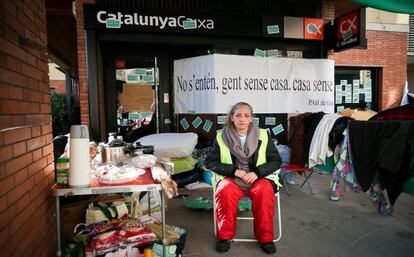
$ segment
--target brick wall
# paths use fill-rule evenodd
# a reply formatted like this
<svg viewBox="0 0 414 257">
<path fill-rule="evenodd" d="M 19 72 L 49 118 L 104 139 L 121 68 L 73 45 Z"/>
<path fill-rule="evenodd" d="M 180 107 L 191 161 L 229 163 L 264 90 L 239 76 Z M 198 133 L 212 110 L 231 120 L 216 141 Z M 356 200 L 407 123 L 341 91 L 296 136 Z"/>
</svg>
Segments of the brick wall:
<svg viewBox="0 0 414 257">
<path fill-rule="evenodd" d="M 54 92 L 55 92 L 59 94 L 66 94 L 66 81 L 64 80 L 50 80 L 49 82 L 49 86 L 52 91 L 53 88 Z"/>
<path fill-rule="evenodd" d="M 56 250 L 55 233 L 54 203 L 50 188 L 55 179 L 54 175 L 53 152 L 51 120 L 51 109 L 49 96 L 48 73 L 46 47 L 45 0 L 25 0 L 21 1 L 3 0 L 0 3 L 0 175 L 0 256 L 53 256 Z"/>
<path fill-rule="evenodd" d="M 407 33 L 378 31 L 367 31 L 368 49 L 366 50 L 360 50 L 356 49 L 348 50 L 338 53 L 331 54 L 330 58 L 334 60 L 336 66 L 366 66 L 379 67 L 383 70 L 380 73 L 378 104 L 379 109 L 382 110 L 397 106 L 400 104 L 403 89 L 407 76 Z"/>
<path fill-rule="evenodd" d="M 329 58 L 334 60 L 336 66 L 359 66 L 378 67 L 381 69 L 379 81 L 378 100 L 378 107 L 380 111 L 386 109 L 399 105 L 401 100 L 403 88 L 407 77 L 407 33 L 382 31 L 366 30 L 366 36 L 368 43 L 367 49 L 352 49 L 337 53 L 329 52 Z M 333 0 L 322 0 L 322 14 L 324 18 L 332 20 L 335 16 Z"/>
<path fill-rule="evenodd" d="M 77 43 L 78 65 L 79 82 L 80 98 L 80 106 L 81 124 L 89 124 L 89 109 L 88 92 L 87 69 L 87 64 L 86 60 L 87 58 L 87 54 L 85 46 L 86 42 L 85 36 L 83 12 L 83 3 L 94 3 L 94 0 L 76 0 L 76 21 Z"/>
</svg>

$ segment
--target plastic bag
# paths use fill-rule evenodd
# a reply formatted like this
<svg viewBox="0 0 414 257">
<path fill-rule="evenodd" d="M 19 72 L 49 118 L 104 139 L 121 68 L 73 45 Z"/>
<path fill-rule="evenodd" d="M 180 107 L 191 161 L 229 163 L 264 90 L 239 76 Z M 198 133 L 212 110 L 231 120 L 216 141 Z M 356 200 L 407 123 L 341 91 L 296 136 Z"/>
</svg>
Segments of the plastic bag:
<svg viewBox="0 0 414 257">
<path fill-rule="evenodd" d="M 157 159 L 154 155 L 144 154 L 137 156 L 132 158 L 131 162 L 135 167 L 143 169 L 153 167 L 155 166 Z"/>
<path fill-rule="evenodd" d="M 129 214 L 128 209 L 125 202 L 120 201 L 116 201 L 111 203 L 106 204 L 101 202 L 96 203 L 96 202 L 89 204 L 89 205 L 86 211 L 86 224 L 91 224 L 109 220 L 116 219 L 127 218 Z"/>
</svg>

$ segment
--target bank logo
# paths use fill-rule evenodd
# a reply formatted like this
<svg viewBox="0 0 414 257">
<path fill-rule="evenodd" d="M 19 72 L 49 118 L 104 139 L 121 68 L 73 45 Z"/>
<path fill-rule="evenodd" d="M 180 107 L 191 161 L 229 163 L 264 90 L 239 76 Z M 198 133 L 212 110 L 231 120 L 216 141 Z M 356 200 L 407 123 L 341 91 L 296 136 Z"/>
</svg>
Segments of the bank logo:
<svg viewBox="0 0 414 257">
<path fill-rule="evenodd" d="M 308 23 L 306 29 L 307 29 L 307 33 L 315 35 L 321 34 L 320 27 L 321 29 L 321 25 L 319 25 L 312 23 Z"/>
<path fill-rule="evenodd" d="M 158 29 L 162 30 L 170 28 L 196 29 L 214 30 L 214 21 L 211 19 L 202 19 L 186 17 L 187 16 L 170 17 L 146 15 L 142 15 L 137 13 L 127 14 L 120 12 L 112 13 L 105 11 L 98 11 L 96 15 L 97 21 L 102 24 L 105 24 L 106 28 L 115 29 L 120 29 L 124 25 L 157 27 Z"/>
<path fill-rule="evenodd" d="M 323 40 L 324 36 L 324 34 L 323 19 L 309 18 L 304 18 L 304 38 L 306 39 L 319 40 Z"/>
</svg>

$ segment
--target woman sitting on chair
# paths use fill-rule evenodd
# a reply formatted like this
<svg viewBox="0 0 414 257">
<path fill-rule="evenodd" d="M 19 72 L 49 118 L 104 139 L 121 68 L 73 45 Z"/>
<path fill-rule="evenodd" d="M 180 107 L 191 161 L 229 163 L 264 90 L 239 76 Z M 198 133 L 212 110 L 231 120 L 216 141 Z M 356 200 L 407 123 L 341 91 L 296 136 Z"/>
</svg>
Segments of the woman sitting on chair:
<svg viewBox="0 0 414 257">
<path fill-rule="evenodd" d="M 274 183 L 265 177 L 276 171 L 281 166 L 281 159 L 271 139 L 266 130 L 260 128 L 253 123 L 253 109 L 248 103 L 240 102 L 233 106 L 227 116 L 226 124 L 222 130 L 217 132 L 216 139 L 206 159 L 206 167 L 224 178 L 218 182 L 215 197 L 217 225 L 217 240 L 216 249 L 220 252 L 227 252 L 230 247 L 230 241 L 235 235 L 237 209 L 239 200 L 247 193 L 252 202 L 252 210 L 254 218 L 254 233 L 256 238 L 261 245 L 262 250 L 266 253 L 276 253 L 276 248 L 273 242 L 274 236 L 274 220 L 275 200 Z"/>
</svg>

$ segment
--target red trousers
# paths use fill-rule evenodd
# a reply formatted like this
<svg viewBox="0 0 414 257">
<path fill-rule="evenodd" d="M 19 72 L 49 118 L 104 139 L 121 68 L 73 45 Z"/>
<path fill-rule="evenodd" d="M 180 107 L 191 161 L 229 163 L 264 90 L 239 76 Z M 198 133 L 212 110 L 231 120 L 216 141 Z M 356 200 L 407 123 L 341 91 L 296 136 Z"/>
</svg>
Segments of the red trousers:
<svg viewBox="0 0 414 257">
<path fill-rule="evenodd" d="M 238 201 L 247 194 L 250 198 L 252 202 L 252 211 L 254 218 L 254 233 L 257 240 L 262 243 L 272 242 L 274 238 L 274 220 L 275 198 L 272 184 L 268 179 L 262 178 L 258 178 L 247 191 L 244 191 L 235 183 L 233 178 L 223 178 L 218 184 L 215 196 L 217 227 L 217 236 L 219 240 L 230 240 L 234 238 L 236 228 Z"/>
</svg>

